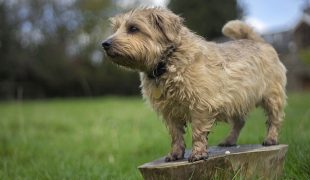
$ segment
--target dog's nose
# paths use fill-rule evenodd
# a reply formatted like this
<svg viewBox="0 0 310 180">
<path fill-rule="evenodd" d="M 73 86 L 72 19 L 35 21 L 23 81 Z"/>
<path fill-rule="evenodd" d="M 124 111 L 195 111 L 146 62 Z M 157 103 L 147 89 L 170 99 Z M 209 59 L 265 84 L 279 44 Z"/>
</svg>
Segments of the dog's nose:
<svg viewBox="0 0 310 180">
<path fill-rule="evenodd" d="M 109 39 L 107 40 L 102 43 L 102 47 L 106 50 L 107 50 L 111 47 L 112 43 L 112 41 L 113 40 Z"/>
</svg>

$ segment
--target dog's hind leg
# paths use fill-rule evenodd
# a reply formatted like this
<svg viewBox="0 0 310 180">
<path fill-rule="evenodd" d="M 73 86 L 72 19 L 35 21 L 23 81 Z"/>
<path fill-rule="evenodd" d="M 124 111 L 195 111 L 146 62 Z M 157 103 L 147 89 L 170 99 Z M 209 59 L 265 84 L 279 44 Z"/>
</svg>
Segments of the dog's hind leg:
<svg viewBox="0 0 310 180">
<path fill-rule="evenodd" d="M 227 146 L 225 147 L 231 146 L 235 146 L 241 130 L 243 127 L 245 123 L 245 121 L 244 117 L 238 117 L 237 119 L 237 117 L 233 119 L 232 130 L 231 128 L 230 134 L 217 146 Z"/>
<path fill-rule="evenodd" d="M 283 120 L 285 113 L 284 114 L 284 109 L 286 102 L 286 96 L 284 91 L 280 88 L 267 96 L 263 98 L 262 106 L 264 109 L 266 113 L 267 117 L 267 123 L 266 121 L 267 129 L 267 136 L 264 141 L 263 144 L 265 146 L 275 145 L 278 144 L 278 132 Z"/>
</svg>

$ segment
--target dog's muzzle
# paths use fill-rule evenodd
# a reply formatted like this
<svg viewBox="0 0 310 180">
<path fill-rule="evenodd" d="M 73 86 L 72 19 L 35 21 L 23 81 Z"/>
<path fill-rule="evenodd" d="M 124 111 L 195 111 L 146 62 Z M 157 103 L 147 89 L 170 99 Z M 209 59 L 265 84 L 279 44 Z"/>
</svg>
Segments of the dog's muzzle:
<svg viewBox="0 0 310 180">
<path fill-rule="evenodd" d="M 117 54 L 114 49 L 112 47 L 113 41 L 111 37 L 110 39 L 108 39 L 102 43 L 102 45 L 103 49 L 107 52 L 105 53 L 110 57 L 114 58 L 114 57 L 118 56 L 118 52 Z"/>
<path fill-rule="evenodd" d="M 105 41 L 102 43 L 102 46 L 106 51 L 110 49 L 112 45 L 112 39 L 109 39 Z"/>
</svg>

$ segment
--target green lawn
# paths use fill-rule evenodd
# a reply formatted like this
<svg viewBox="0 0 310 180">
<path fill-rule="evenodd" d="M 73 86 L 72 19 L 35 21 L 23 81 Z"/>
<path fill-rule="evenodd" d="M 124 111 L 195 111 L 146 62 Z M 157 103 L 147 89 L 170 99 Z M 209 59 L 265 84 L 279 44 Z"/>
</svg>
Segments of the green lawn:
<svg viewBox="0 0 310 180">
<path fill-rule="evenodd" d="M 111 179 L 141 179 L 137 166 L 166 154 L 169 150 L 169 136 L 160 118 L 139 98 L 107 97 L 103 98 L 35 101 L 19 102 L 0 102 L 0 179 Z M 286 109 L 286 117 L 281 134 L 280 142 L 289 144 L 289 150 L 286 160 L 284 178 L 289 179 L 310 179 L 310 92 L 300 94 L 290 94 L 288 105 Z M 265 131 L 265 119 L 262 110 L 257 110 L 250 114 L 248 121 L 239 138 L 239 144 L 256 144 L 263 142 Z M 216 145 L 228 132 L 228 125 L 219 123 L 209 137 L 210 145 Z M 187 146 L 190 146 L 190 135 L 186 135 Z"/>
</svg>

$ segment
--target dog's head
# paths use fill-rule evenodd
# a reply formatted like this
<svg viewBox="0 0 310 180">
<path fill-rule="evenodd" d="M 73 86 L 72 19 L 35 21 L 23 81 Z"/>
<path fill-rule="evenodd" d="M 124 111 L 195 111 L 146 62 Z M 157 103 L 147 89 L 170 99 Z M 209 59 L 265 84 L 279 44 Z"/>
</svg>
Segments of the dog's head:
<svg viewBox="0 0 310 180">
<path fill-rule="evenodd" d="M 179 39 L 179 34 L 182 27 L 182 18 L 181 18 L 170 11 L 162 8 L 138 8 L 127 13 L 116 16 L 110 19 L 114 33 L 102 43 L 102 45 L 106 52 L 113 62 L 125 67 L 142 71 L 147 71 L 153 68 L 158 62 L 159 58 L 163 52 L 169 45 L 178 43 Z"/>
</svg>

